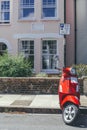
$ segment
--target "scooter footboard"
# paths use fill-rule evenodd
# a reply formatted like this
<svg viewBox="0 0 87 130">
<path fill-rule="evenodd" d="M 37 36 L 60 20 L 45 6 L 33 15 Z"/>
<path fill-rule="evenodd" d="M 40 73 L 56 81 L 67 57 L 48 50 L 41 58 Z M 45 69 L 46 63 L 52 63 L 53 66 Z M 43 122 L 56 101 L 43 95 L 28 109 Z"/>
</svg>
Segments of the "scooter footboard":
<svg viewBox="0 0 87 130">
<path fill-rule="evenodd" d="M 63 110 L 64 105 L 68 102 L 70 102 L 77 105 L 78 107 L 80 105 L 80 101 L 79 101 L 78 97 L 71 95 L 67 95 L 62 101 L 60 105 Z"/>
</svg>

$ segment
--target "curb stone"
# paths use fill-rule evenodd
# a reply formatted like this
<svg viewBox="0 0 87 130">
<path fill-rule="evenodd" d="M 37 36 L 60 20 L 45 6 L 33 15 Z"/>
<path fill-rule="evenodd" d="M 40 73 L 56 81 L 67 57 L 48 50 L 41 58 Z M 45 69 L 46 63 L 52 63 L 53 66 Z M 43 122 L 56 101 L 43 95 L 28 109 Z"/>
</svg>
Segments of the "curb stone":
<svg viewBox="0 0 87 130">
<path fill-rule="evenodd" d="M 0 107 L 0 112 L 2 112 L 11 113 L 9 112 L 13 113 L 18 112 L 16 113 L 20 112 L 18 113 L 24 113 L 22 112 L 27 113 L 32 113 L 45 114 L 60 114 L 63 112 L 59 109 L 55 109 L 45 108 L 24 108 L 10 107 Z"/>
<path fill-rule="evenodd" d="M 60 109 L 44 108 L 26 108 L 12 107 L 0 107 L 0 112 L 11 113 L 28 113 L 37 114 L 35 113 L 42 114 L 62 114 L 62 110 Z M 80 114 L 87 114 L 87 107 L 82 107 L 81 105 L 80 110 Z"/>
</svg>

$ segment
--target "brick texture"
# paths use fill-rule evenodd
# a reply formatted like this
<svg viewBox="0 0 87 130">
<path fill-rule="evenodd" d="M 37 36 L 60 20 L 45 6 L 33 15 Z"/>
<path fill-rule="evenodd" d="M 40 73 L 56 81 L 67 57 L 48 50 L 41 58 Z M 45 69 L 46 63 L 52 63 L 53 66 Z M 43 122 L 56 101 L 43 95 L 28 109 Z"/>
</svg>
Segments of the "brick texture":
<svg viewBox="0 0 87 130">
<path fill-rule="evenodd" d="M 31 78 L 0 78 L 0 92 L 1 94 L 5 93 L 12 94 L 57 94 L 58 90 L 59 80 L 59 78 L 53 77 L 55 78 L 50 77 L 46 78 L 39 78 L 33 77 Z M 81 79 L 79 79 L 80 89 L 82 95 L 83 92 L 83 80 Z"/>
</svg>

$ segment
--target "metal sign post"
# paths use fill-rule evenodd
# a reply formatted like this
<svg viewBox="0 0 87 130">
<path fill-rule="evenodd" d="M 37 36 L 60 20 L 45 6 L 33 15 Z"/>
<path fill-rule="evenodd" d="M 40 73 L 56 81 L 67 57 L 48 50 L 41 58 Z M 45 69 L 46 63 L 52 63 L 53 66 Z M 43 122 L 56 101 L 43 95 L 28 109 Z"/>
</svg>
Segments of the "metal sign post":
<svg viewBox="0 0 87 130">
<path fill-rule="evenodd" d="M 62 23 L 60 23 L 60 30 L 59 31 L 60 35 L 63 35 L 64 37 L 64 66 L 66 66 L 66 39 L 65 41 L 66 35 L 70 35 L 70 24 Z"/>
</svg>

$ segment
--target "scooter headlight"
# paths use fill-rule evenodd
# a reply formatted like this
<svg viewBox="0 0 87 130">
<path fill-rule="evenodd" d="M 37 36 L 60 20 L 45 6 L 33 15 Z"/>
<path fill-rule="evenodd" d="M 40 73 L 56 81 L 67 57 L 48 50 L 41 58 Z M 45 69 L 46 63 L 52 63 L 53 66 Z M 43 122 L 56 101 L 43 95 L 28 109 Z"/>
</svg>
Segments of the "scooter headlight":
<svg viewBox="0 0 87 130">
<path fill-rule="evenodd" d="M 76 75 L 76 70 L 73 68 L 71 68 L 70 72 L 72 75 Z"/>
</svg>

